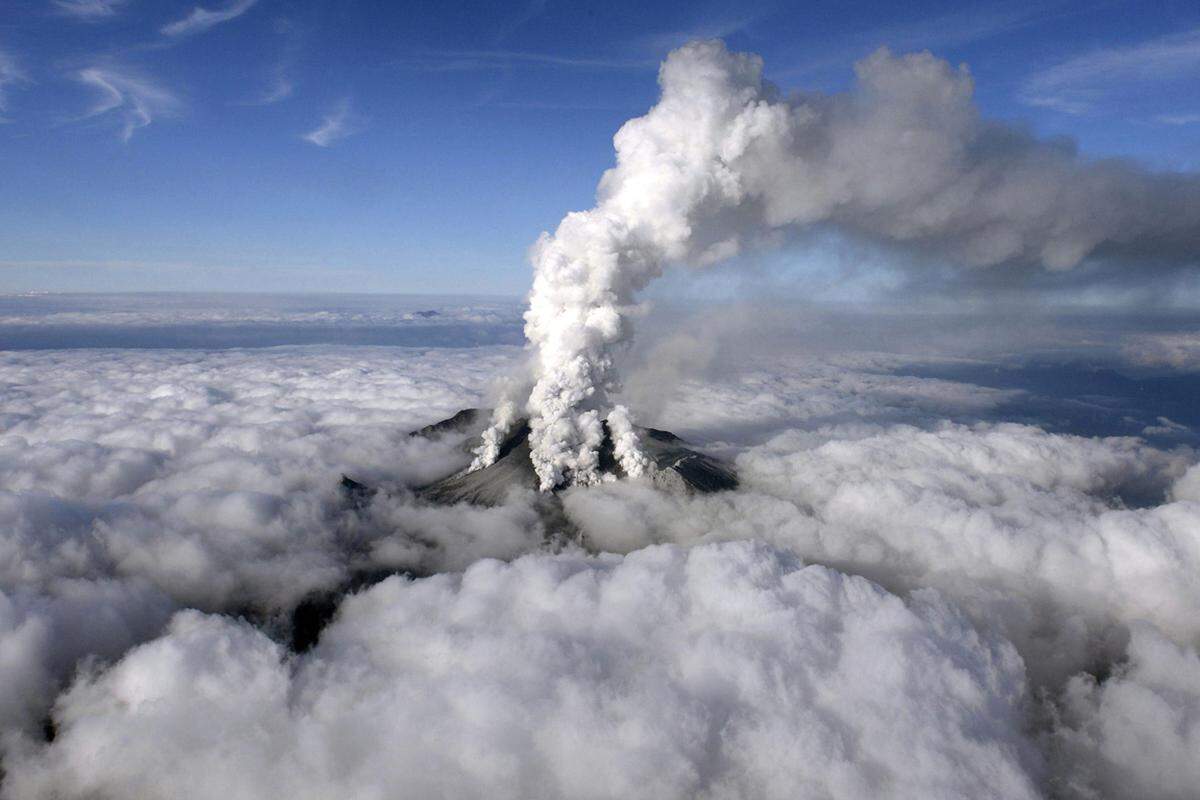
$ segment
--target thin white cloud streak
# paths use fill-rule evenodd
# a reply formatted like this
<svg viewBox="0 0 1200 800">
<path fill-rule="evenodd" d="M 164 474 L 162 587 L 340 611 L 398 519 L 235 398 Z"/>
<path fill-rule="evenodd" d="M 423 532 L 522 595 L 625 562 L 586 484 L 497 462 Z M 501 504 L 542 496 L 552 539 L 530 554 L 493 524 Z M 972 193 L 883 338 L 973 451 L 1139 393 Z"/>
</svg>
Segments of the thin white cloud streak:
<svg viewBox="0 0 1200 800">
<path fill-rule="evenodd" d="M 532 52 L 500 50 L 441 50 L 437 51 L 422 51 L 409 58 L 399 60 L 393 63 L 402 68 L 433 72 L 479 71 L 509 69 L 522 64 L 536 66 L 604 70 L 645 70 L 654 68 L 658 61 L 574 57 Z"/>
<path fill-rule="evenodd" d="M 282 70 L 278 70 L 272 79 L 270 86 L 257 100 L 253 105 L 271 105 L 289 98 L 295 93 L 295 84 Z"/>
<path fill-rule="evenodd" d="M 1154 121 L 1167 125 L 1178 126 L 1200 123 L 1200 113 L 1189 113 L 1185 114 L 1166 114 L 1155 116 Z"/>
<path fill-rule="evenodd" d="M 264 88 L 256 95 L 238 103 L 238 105 L 250 107 L 267 106 L 282 102 L 294 96 L 297 88 L 296 83 L 289 74 L 290 65 L 282 62 L 269 70 Z"/>
<path fill-rule="evenodd" d="M 15 57 L 5 51 L 0 50 L 0 122 L 8 121 L 1 115 L 7 110 L 8 96 L 8 87 L 28 83 L 28 77 L 17 61 Z"/>
<path fill-rule="evenodd" d="M 1100 100 L 1116 86 L 1177 78 L 1200 72 L 1200 28 L 1141 42 L 1135 45 L 1100 49 L 1072 58 L 1033 75 L 1024 84 L 1020 96 L 1023 102 L 1034 106 L 1051 108 L 1070 114 L 1083 114 L 1093 109 Z"/>
<path fill-rule="evenodd" d="M 97 21 L 113 17 L 129 0 L 55 0 L 54 5 L 61 14 L 72 17 L 81 21 Z"/>
<path fill-rule="evenodd" d="M 520 322 L 520 307 L 514 302 L 481 306 L 477 305 L 437 307 L 436 299 L 426 298 L 422 301 L 391 296 L 388 303 L 351 310 L 299 310 L 270 302 L 218 303 L 207 305 L 197 300 L 194 305 L 181 306 L 165 298 L 150 309 L 143 304 L 79 306 L 48 300 L 37 312 L 13 313 L 0 312 L 0 339 L 8 326 L 62 330 L 80 326 L 84 327 L 137 329 L 145 326 L 268 325 L 290 328 L 330 327 L 343 330 L 361 326 L 390 327 L 417 325 L 425 329 L 438 326 L 509 325 L 515 328 Z M 198 269 L 197 265 L 175 264 L 172 269 Z M 474 340 L 469 336 L 462 343 L 469 344 Z M 188 298 L 201 298 L 205 296 L 188 294 Z"/>
<path fill-rule="evenodd" d="M 296 89 L 296 82 L 292 75 L 301 47 L 302 31 L 293 21 L 286 19 L 276 20 L 274 27 L 276 32 L 282 37 L 282 49 L 278 58 L 269 69 L 265 89 L 254 98 L 243 104 L 252 106 L 263 106 L 275 104 L 293 96 Z"/>
<path fill-rule="evenodd" d="M 98 93 L 97 101 L 82 116 L 82 120 L 111 114 L 120 118 L 121 126 L 119 135 L 122 141 L 128 142 L 136 131 L 151 124 L 158 117 L 175 115 L 181 110 L 182 104 L 174 94 L 148 77 L 123 67 L 107 66 L 94 66 L 80 70 L 75 76 L 78 81 L 95 89 Z"/>
<path fill-rule="evenodd" d="M 529 0 L 523 9 L 499 26 L 493 37 L 493 42 L 498 43 L 507 38 L 523 26 L 545 13 L 549 0 Z"/>
<path fill-rule="evenodd" d="M 782 80 L 791 80 L 833 67 L 841 68 L 861 57 L 862 53 L 882 46 L 901 51 L 960 46 L 972 42 L 981 41 L 1035 24 L 1045 18 L 1048 14 L 1025 10 L 970 9 L 965 11 L 956 11 L 908 24 L 888 25 L 851 34 L 839 41 L 829 44 L 818 42 L 804 50 L 808 59 L 774 72 L 775 78 Z"/>
<path fill-rule="evenodd" d="M 194 270 L 202 267 L 194 263 L 186 262 L 156 262 L 125 260 L 100 260 L 68 259 L 48 260 L 0 260 L 0 270 L 41 269 L 71 269 L 104 270 L 116 269 L 147 270 L 169 269 L 174 270 Z"/>
<path fill-rule="evenodd" d="M 695 38 L 726 38 L 746 29 L 760 21 L 767 14 L 755 13 L 747 16 L 730 19 L 716 19 L 698 20 L 690 25 L 684 30 L 673 30 L 642 37 L 638 42 L 638 47 L 656 55 L 663 53 Z"/>
<path fill-rule="evenodd" d="M 361 121 L 352 114 L 349 101 L 347 100 L 339 103 L 331 112 L 324 116 L 323 120 L 317 128 L 300 136 L 303 140 L 319 147 L 326 148 L 341 140 L 361 131 L 362 127 Z"/>
<path fill-rule="evenodd" d="M 224 8 L 217 10 L 211 10 L 200 6 L 194 7 L 187 16 L 163 27 L 160 32 L 167 36 L 176 37 L 190 35 L 204 32 L 219 24 L 236 19 L 248 11 L 256 4 L 258 0 L 235 0 Z"/>
</svg>

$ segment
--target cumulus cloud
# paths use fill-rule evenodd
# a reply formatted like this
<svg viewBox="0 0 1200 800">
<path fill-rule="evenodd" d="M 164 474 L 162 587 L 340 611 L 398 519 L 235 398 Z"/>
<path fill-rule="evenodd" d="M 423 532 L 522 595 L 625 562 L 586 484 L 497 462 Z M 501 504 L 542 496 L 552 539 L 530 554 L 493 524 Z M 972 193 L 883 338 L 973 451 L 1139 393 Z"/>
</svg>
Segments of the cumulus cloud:
<svg viewBox="0 0 1200 800">
<path fill-rule="evenodd" d="M 722 496 L 673 499 L 629 482 L 567 493 L 567 513 L 595 548 L 625 552 L 661 540 L 690 543 L 732 538 L 758 538 L 791 549 L 803 558 L 867 576 L 898 592 L 933 586 L 960 605 L 979 625 L 996 629 L 1018 646 L 1037 685 L 1055 685 L 1072 673 L 1119 657 L 1128 626 L 1136 620 L 1149 620 L 1180 642 L 1200 635 L 1193 610 L 1200 602 L 1200 589 L 1193 578 L 1200 566 L 1200 550 L 1193 534 L 1200 521 L 1200 506 L 1165 498 L 1192 458 L 1160 452 L 1135 439 L 1096 439 L 1050 434 L 1027 425 L 938 425 L 931 429 L 858 423 L 811 431 L 791 431 L 746 451 L 736 460 L 743 491 Z"/>
<path fill-rule="evenodd" d="M 1192 467 L 1173 484 L 1171 491 L 1171 497 L 1176 500 L 1186 500 L 1200 503 L 1200 464 Z"/>
<path fill-rule="evenodd" d="M 43 751 L 28 751 L 10 765 L 8 782 L 17 796 L 227 797 L 272 788 L 297 797 L 366 796 L 404 789 L 415 796 L 562 797 L 910 797 L 917 796 L 1038 797 L 1039 761 L 1020 731 L 1024 693 L 1020 660 L 1008 644 L 981 636 L 934 593 L 920 593 L 906 603 L 865 580 L 802 564 L 762 545 L 743 543 L 690 549 L 652 548 L 625 557 L 529 556 L 512 563 L 478 562 L 464 573 L 408 582 L 395 578 L 348 600 L 314 652 L 291 663 L 276 644 L 243 624 L 189 612 L 176 617 L 165 637 L 135 650 L 111 670 L 82 680 L 56 704 L 57 740 Z"/>
<path fill-rule="evenodd" d="M 362 127 L 361 121 L 352 113 L 349 100 L 342 100 L 329 113 L 324 116 L 321 124 L 313 130 L 300 136 L 304 140 L 319 147 L 326 148 L 331 146 L 338 141 L 361 131 Z"/>
<path fill-rule="evenodd" d="M 7 597 L 3 636 L 16 663 L 6 668 L 21 676 L 0 689 L 1 726 L 30 727 L 83 655 L 113 656 L 155 633 L 171 609 L 182 606 L 247 613 L 262 619 L 284 618 L 307 594 L 335 589 L 363 571 L 460 569 L 483 556 L 510 558 L 539 547 L 545 537 L 535 514 L 517 505 L 495 510 L 421 510 L 411 517 L 412 500 L 405 487 L 429 482 L 466 465 L 461 436 L 432 441 L 408 437 L 408 431 L 479 402 L 489 380 L 517 357 L 512 347 L 432 352 L 366 348 L 350 350 L 186 351 L 46 351 L 5 355 L 0 371 L 0 558 L 0 589 Z M 361 512 L 349 511 L 337 485 L 342 473 L 390 490 Z"/>
<path fill-rule="evenodd" d="M 1148 800 L 1181 800 L 1193 796 L 1200 781 L 1200 765 L 1194 756 L 1200 747 L 1200 657 L 1194 647 L 1178 645 L 1147 624 L 1134 627 L 1128 651 L 1128 662 L 1119 667 L 1115 675 L 1100 683 L 1090 676 L 1078 676 L 1069 683 L 1064 693 L 1061 715 L 1053 737 L 1063 772 L 1056 781 L 1063 797 L 1136 797 Z"/>
<path fill-rule="evenodd" d="M 188 15 L 163 27 L 161 33 L 170 37 L 179 37 L 202 33 L 222 23 L 236 19 L 248 11 L 256 4 L 258 0 L 232 0 L 222 8 L 214 10 L 198 6 L 194 7 Z"/>
<path fill-rule="evenodd" d="M 128 68 L 109 65 L 88 67 L 77 72 L 75 76 L 78 81 L 96 90 L 98 96 L 96 102 L 83 115 L 83 119 L 112 116 L 120 121 L 120 138 L 127 143 L 136 131 L 151 124 L 158 117 L 176 115 L 183 106 L 173 93 L 150 78 Z"/>
<path fill-rule="evenodd" d="M 0 590 L 0 685 L 0 740 L 15 733 L 40 734 L 53 698 L 61 683 L 72 675 L 77 664 L 86 659 L 116 660 L 129 648 L 158 634 L 177 606 L 166 594 L 143 581 L 62 577 L 36 591 L 26 588 L 15 588 L 11 596 Z"/>
<path fill-rule="evenodd" d="M 82 21 L 95 21 L 113 17 L 129 0 L 54 0 L 54 5 L 60 13 Z"/>
<path fill-rule="evenodd" d="M 233 351 L 196 357 L 169 351 L 88 355 L 86 351 L 36 352 L 7 359 L 2 381 L 7 399 L 0 448 L 4 517 L 12 548 L 2 570 L 10 585 L 46 582 L 61 574 L 101 572 L 147 576 L 182 601 L 211 609 L 239 603 L 284 607 L 311 588 L 339 580 L 346 570 L 334 513 L 340 506 L 336 483 L 343 472 L 372 483 L 421 484 L 459 468 L 466 456 L 455 448 L 462 442 L 411 439 L 408 431 L 476 403 L 490 378 L 516 354 L 509 348 L 425 352 L 386 350 L 326 354 L 278 350 L 259 355 Z"/>
<path fill-rule="evenodd" d="M 524 405 L 531 419 L 531 454 L 544 490 L 567 483 L 592 484 L 599 480 L 596 451 L 619 378 L 613 362 L 629 335 L 636 295 L 672 263 L 702 266 L 723 261 L 777 231 L 831 226 L 849 235 L 892 245 L 930 260 L 976 267 L 1071 269 L 1090 256 L 1131 256 L 1181 267 L 1193 263 L 1200 235 L 1200 183 L 1192 176 L 1149 173 L 1120 162 L 1086 162 L 1072 149 L 981 118 L 973 100 L 974 83 L 965 66 L 956 68 L 926 53 L 896 56 L 883 49 L 856 64 L 857 86 L 845 94 L 784 97 L 763 79 L 763 64 L 757 56 L 729 52 L 720 41 L 693 42 L 671 53 L 660 70 L 661 99 L 646 115 L 626 122 L 614 137 L 617 165 L 602 176 L 595 209 L 567 214 L 553 234 L 544 234 L 533 248 L 534 281 L 525 328 L 533 350 L 533 389 Z"/>
</svg>

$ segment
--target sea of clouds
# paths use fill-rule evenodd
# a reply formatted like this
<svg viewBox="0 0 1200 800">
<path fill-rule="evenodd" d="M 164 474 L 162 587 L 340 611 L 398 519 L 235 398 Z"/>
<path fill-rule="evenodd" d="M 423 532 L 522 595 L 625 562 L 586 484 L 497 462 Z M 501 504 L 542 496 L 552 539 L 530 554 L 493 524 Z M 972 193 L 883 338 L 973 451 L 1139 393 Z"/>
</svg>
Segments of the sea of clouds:
<svg viewBox="0 0 1200 800">
<path fill-rule="evenodd" d="M 1200 781 L 1200 459 L 1186 392 L 1200 386 L 1187 347 L 1194 319 L 1166 331 L 1043 314 L 1004 338 L 958 335 L 952 318 L 794 307 L 703 310 L 649 318 L 627 364 L 624 397 L 641 422 L 668 429 L 737 465 L 739 491 L 684 498 L 630 480 L 563 492 L 570 536 L 548 527 L 531 492 L 496 508 L 426 506 L 410 490 L 467 465 L 466 436 L 409 437 L 413 429 L 494 400 L 495 384 L 524 358 L 488 311 L 463 301 L 455 347 L 437 333 L 423 346 L 307 344 L 307 320 L 277 324 L 301 344 L 231 348 L 218 322 L 198 347 L 168 348 L 153 340 L 162 326 L 197 326 L 197 316 L 104 319 L 135 347 L 0 350 L 0 797 L 362 797 L 941 797 L 1190 798 Z M 296 642 L 297 611 L 318 597 L 334 614 L 315 642 Z M 343 474 L 381 490 L 358 503 L 338 488 Z M 962 323 L 963 331 L 1007 329 L 1003 312 Z M 1082 389 L 1040 381 L 1047 358 Z M 38 315 L 10 298 L 10 317 Z M 42 323 L 52 337 L 76 322 Z"/>
</svg>

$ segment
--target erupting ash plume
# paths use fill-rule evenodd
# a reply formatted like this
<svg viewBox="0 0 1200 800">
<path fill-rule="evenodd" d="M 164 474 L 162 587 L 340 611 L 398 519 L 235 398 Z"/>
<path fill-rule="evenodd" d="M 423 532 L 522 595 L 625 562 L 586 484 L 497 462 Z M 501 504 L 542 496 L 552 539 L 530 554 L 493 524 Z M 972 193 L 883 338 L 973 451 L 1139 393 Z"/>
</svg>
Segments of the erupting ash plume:
<svg viewBox="0 0 1200 800">
<path fill-rule="evenodd" d="M 973 81 L 965 67 L 955 68 L 927 53 L 895 56 L 883 49 L 857 64 L 857 86 L 846 94 L 785 97 L 763 79 L 759 56 L 729 52 L 720 41 L 691 42 L 670 54 L 660 70 L 661 99 L 645 116 L 628 121 L 614 137 L 618 164 L 603 175 L 594 209 L 567 214 L 553 234 L 543 234 L 531 252 L 535 275 L 525 329 L 534 355 L 534 385 L 524 409 L 530 417 L 532 458 L 544 491 L 566 483 L 591 484 L 600 480 L 598 454 L 607 417 L 618 457 L 636 474 L 639 452 L 624 409 L 612 409 L 609 398 L 619 386 L 612 355 L 630 334 L 629 312 L 637 293 L 672 263 L 700 267 L 723 261 L 771 230 L 829 224 L 849 234 L 896 244 L 969 267 L 1025 264 L 1066 271 L 1091 255 L 1180 264 L 1200 247 L 1200 182 L 1193 176 L 1150 173 L 1120 161 L 1086 162 L 1061 142 L 1042 142 L 1012 127 L 982 120 L 972 100 Z M 506 429 L 522 414 L 510 401 L 500 406 L 474 464 L 477 469 L 492 462 Z"/>
</svg>

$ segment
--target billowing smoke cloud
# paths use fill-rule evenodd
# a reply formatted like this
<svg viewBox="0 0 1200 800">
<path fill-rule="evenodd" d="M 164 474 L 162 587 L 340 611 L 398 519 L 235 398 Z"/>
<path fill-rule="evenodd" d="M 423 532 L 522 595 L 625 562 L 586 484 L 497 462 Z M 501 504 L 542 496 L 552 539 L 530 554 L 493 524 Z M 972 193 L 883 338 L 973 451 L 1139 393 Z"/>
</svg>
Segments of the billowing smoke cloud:
<svg viewBox="0 0 1200 800">
<path fill-rule="evenodd" d="M 347 602 L 315 651 L 292 662 L 274 642 L 242 623 L 186 611 L 175 618 L 166 636 L 135 650 L 108 672 L 84 679 L 58 701 L 59 736 L 51 746 L 13 759 L 8 779 L 13 797 L 225 798 L 277 791 L 299 798 L 388 796 L 527 798 L 906 797 L 927 796 L 1037 798 L 1042 764 L 1022 731 L 1024 692 L 1021 660 L 1009 644 L 981 636 L 934 592 L 917 593 L 907 603 L 863 579 L 803 564 L 763 545 L 738 543 L 694 548 L 653 547 L 625 557 L 529 556 L 508 564 L 480 561 L 464 573 L 408 582 L 395 577 Z"/>
<path fill-rule="evenodd" d="M 531 418 L 532 457 L 544 490 L 566 483 L 593 484 L 599 480 L 597 451 L 615 388 L 614 351 L 630 334 L 629 315 L 636 294 L 672 263 L 702 266 L 725 260 L 771 231 L 828 224 L 851 234 L 898 245 L 966 266 L 1041 265 L 1051 270 L 1069 270 L 1091 254 L 1135 254 L 1144 261 L 1193 259 L 1200 242 L 1200 181 L 1190 176 L 1148 173 L 1121 162 L 1086 162 L 1061 143 L 1040 142 L 1024 132 L 981 119 L 973 102 L 971 75 L 926 53 L 895 57 L 884 49 L 857 64 L 857 86 L 845 95 L 784 97 L 763 79 L 759 57 L 729 52 L 720 41 L 693 42 L 671 53 L 660 70 L 661 100 L 644 116 L 627 122 L 614 137 L 618 165 L 602 176 L 596 208 L 566 215 L 553 235 L 544 234 L 533 249 L 534 279 L 525 331 L 534 352 L 534 385 L 525 408 Z M 495 419 L 498 431 L 516 415 L 509 405 Z M 476 465 L 486 465 L 493 452 L 484 448 Z"/>
</svg>

